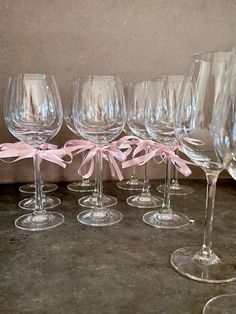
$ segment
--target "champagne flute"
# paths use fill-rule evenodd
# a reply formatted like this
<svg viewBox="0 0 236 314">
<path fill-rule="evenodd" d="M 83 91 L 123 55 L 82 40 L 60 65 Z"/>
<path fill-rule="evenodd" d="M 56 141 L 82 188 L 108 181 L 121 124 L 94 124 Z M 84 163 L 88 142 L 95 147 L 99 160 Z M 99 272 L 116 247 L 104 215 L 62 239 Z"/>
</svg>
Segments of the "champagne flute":
<svg viewBox="0 0 236 314">
<path fill-rule="evenodd" d="M 7 126 L 10 132 L 19 140 L 23 141 L 39 151 L 41 145 L 51 140 L 58 132 L 62 124 L 63 116 L 60 98 L 54 77 L 43 74 L 21 74 L 9 77 L 4 106 L 4 115 Z M 37 152 L 33 158 L 34 162 L 35 188 L 35 198 L 36 206 L 33 212 L 22 216 L 16 219 L 15 226 L 21 229 L 31 231 L 38 231 L 53 228 L 63 223 L 65 217 L 59 213 L 46 211 L 44 206 L 41 185 L 40 162 L 39 154 Z"/>
<path fill-rule="evenodd" d="M 176 86 L 176 77 L 169 76 L 167 77 L 162 77 L 153 81 L 150 86 L 148 95 L 146 100 L 145 113 L 145 122 L 146 130 L 154 141 L 164 143 L 170 150 L 174 151 L 176 147 L 177 143 L 174 131 L 174 124 L 176 111 L 177 101 L 175 90 Z M 183 214 L 175 212 L 171 207 L 170 196 L 171 169 L 172 165 L 171 159 L 167 158 L 165 183 L 164 198 L 161 209 L 148 212 L 143 216 L 143 221 L 149 225 L 158 228 L 171 229 L 185 227 L 189 222 L 189 218 Z"/>
<path fill-rule="evenodd" d="M 77 131 L 83 138 L 97 144 L 97 152 L 96 156 L 98 169 L 97 168 L 98 179 L 97 186 L 98 192 L 97 202 L 94 208 L 90 208 L 79 213 L 77 217 L 78 221 L 84 224 L 94 226 L 105 226 L 112 225 L 119 222 L 122 218 L 122 214 L 115 210 L 105 207 L 102 200 L 103 196 L 102 176 L 103 160 L 102 154 L 103 156 L 102 148 L 107 145 L 121 133 L 124 127 L 126 118 L 125 109 L 125 104 L 122 84 L 119 78 L 108 76 L 88 76 L 77 81 L 78 86 L 76 100 L 73 107 L 73 114 L 74 124 Z"/>
<path fill-rule="evenodd" d="M 127 99 L 128 103 L 127 114 L 127 124 L 133 134 L 142 139 L 146 140 L 150 138 L 150 137 L 145 128 L 144 121 L 144 112 L 146 97 L 150 83 L 152 83 L 149 81 L 130 83 L 128 87 L 128 94 Z M 131 206 L 142 208 L 153 208 L 161 206 L 163 199 L 157 196 L 153 196 L 150 191 L 150 185 L 149 180 L 147 174 L 147 163 L 145 163 L 144 179 L 143 188 L 141 194 L 137 195 L 133 195 L 127 198 L 126 202 Z M 145 152 L 148 153 L 148 147 Z"/>
<path fill-rule="evenodd" d="M 219 122 L 222 118 L 219 114 L 221 107 L 226 107 L 222 95 L 224 91 L 231 56 L 232 52 L 217 51 L 215 52 L 203 53 L 197 54 L 192 57 L 192 64 L 188 74 L 185 79 L 181 90 L 179 102 L 179 108 L 176 119 L 176 135 L 182 148 L 187 156 L 197 165 L 201 167 L 205 172 L 207 181 L 206 208 L 204 228 L 204 238 L 202 247 L 191 246 L 178 249 L 172 254 L 171 259 L 172 266 L 181 274 L 194 280 L 211 283 L 223 283 L 232 281 L 236 279 L 236 260 L 226 251 L 218 246 L 213 249 L 212 238 L 213 221 L 216 185 L 218 177 L 224 166 L 223 160 L 219 156 L 215 149 L 217 141 L 216 135 Z"/>
</svg>

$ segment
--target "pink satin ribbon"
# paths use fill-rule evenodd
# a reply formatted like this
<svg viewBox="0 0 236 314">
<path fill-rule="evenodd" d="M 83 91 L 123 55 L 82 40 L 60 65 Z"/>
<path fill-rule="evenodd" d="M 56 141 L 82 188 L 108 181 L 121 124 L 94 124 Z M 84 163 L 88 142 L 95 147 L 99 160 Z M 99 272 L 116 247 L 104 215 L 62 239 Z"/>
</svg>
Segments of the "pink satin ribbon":
<svg viewBox="0 0 236 314">
<path fill-rule="evenodd" d="M 68 162 L 62 159 L 67 153 L 64 149 L 64 148 L 59 149 L 58 150 L 56 145 L 50 144 L 45 143 L 40 146 L 40 149 L 36 149 L 32 147 L 24 142 L 20 141 L 21 142 L 11 143 L 4 143 L 0 145 L 0 159 L 5 162 L 10 163 L 27 158 L 31 158 L 36 156 L 37 155 L 42 159 L 43 159 L 56 164 L 64 168 L 65 168 L 67 164 L 71 162 L 71 158 Z M 15 158 L 15 159 L 11 161 L 7 161 L 3 158 Z"/>
<path fill-rule="evenodd" d="M 160 162 L 166 162 L 169 157 L 171 161 L 174 166 L 175 166 L 177 170 L 185 176 L 191 175 L 191 171 L 187 164 L 192 164 L 176 155 L 173 151 L 169 149 L 163 144 L 154 142 L 155 141 L 149 140 L 140 140 L 139 144 L 138 144 L 133 153 L 133 158 L 130 160 L 126 161 L 122 163 L 122 167 L 125 168 L 135 165 L 142 165 L 144 164 L 154 157 L 159 156 L 161 160 Z M 145 154 L 141 156 L 137 157 L 136 156 L 136 155 L 141 153 L 143 150 Z"/>
<path fill-rule="evenodd" d="M 81 140 L 70 140 L 66 142 L 64 148 L 67 153 L 76 155 L 86 151 L 86 155 L 83 160 L 78 170 L 79 175 L 86 179 L 90 177 L 94 170 L 94 163 L 95 165 L 94 159 L 97 154 L 101 154 L 101 157 L 107 161 L 108 163 L 113 177 L 117 176 L 119 180 L 123 180 L 123 176 L 119 167 L 116 161 L 124 162 L 129 154 L 131 153 L 132 149 L 129 143 L 125 140 L 120 139 L 120 140 L 112 142 L 105 146 L 101 147 L 89 141 Z M 82 168 L 88 163 L 88 170 L 84 175 L 82 172 Z"/>
</svg>

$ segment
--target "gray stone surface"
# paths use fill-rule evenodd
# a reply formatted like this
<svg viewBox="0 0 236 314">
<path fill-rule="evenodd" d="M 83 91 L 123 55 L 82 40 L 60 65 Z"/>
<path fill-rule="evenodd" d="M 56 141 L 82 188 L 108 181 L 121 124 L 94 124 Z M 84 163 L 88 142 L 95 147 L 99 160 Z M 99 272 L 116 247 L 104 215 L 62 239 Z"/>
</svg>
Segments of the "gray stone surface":
<svg viewBox="0 0 236 314">
<path fill-rule="evenodd" d="M 201 244 L 202 236 L 205 193 L 205 181 L 184 181 L 191 185 L 195 191 L 193 195 L 182 197 L 172 197 L 173 208 L 188 215 L 196 222 L 183 229 L 164 231 L 149 227 L 142 222 L 142 216 L 147 210 L 129 207 L 125 202 L 126 197 L 131 193 L 116 189 L 114 182 L 106 183 L 105 191 L 118 197 L 120 201 L 116 207 L 124 214 L 123 222 L 113 226 L 101 228 L 87 227 L 82 225 L 76 221 L 76 215 L 82 209 L 78 207 L 77 200 L 80 195 L 67 190 L 65 184 L 60 184 L 59 190 L 52 194 L 61 197 L 62 203 L 57 210 L 64 214 L 66 219 L 64 224 L 53 230 L 35 233 L 26 232 L 16 229 L 13 224 L 14 219 L 25 212 L 16 207 L 16 203 L 24 197 L 18 191 L 18 185 L 1 185 L 0 213 L 0 313 L 7 314 L 33 313 L 38 314 L 76 314 L 147 314 L 152 313 L 181 314 L 200 314 L 204 303 L 210 298 L 219 294 L 236 292 L 236 283 L 222 284 L 206 284 L 193 281 L 183 277 L 173 270 L 169 261 L 171 253 L 177 248 L 194 244 Z M 236 257 L 236 223 L 235 200 L 236 183 L 231 180 L 221 180 L 218 185 L 214 231 L 214 242 L 225 247 Z"/>
</svg>

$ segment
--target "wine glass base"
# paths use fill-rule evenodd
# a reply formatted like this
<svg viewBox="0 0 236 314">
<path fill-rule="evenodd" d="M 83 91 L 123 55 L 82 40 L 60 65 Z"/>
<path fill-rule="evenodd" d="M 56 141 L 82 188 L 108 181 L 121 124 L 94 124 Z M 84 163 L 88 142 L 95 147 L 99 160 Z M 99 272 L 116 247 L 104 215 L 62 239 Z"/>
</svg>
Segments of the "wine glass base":
<svg viewBox="0 0 236 314">
<path fill-rule="evenodd" d="M 151 211 L 144 214 L 143 219 L 144 222 L 149 225 L 156 228 L 170 229 L 174 229 L 184 227 L 188 225 L 189 223 L 189 218 L 181 213 L 177 213 L 173 211 L 171 213 L 167 213 L 163 214 L 160 209 L 159 211 Z"/>
<path fill-rule="evenodd" d="M 92 209 L 88 209 L 83 211 L 77 215 L 77 220 L 83 224 L 91 226 L 95 226 L 98 227 L 114 225 L 122 220 L 122 215 L 121 213 L 117 211 L 112 209 L 108 209 L 104 208 L 103 210 L 95 211 Z"/>
<path fill-rule="evenodd" d="M 61 200 L 59 198 L 51 196 L 45 196 L 42 198 L 44 209 L 48 209 L 56 207 L 60 205 L 61 204 Z M 28 210 L 35 210 L 36 208 L 36 199 L 33 197 L 29 198 L 24 199 L 18 203 L 18 206 L 23 209 Z"/>
<path fill-rule="evenodd" d="M 176 185 L 172 184 L 174 185 L 170 185 L 170 195 L 174 195 L 179 196 L 189 195 L 193 193 L 194 191 L 191 187 L 184 185 Z M 156 189 L 159 193 L 164 194 L 165 186 L 166 185 L 160 185 L 156 187 Z"/>
<path fill-rule="evenodd" d="M 181 248 L 177 250 L 172 254 L 171 259 L 171 263 L 175 270 L 184 276 L 194 280 L 209 283 L 225 283 L 230 282 L 236 280 L 236 260 L 221 248 L 214 248 L 214 251 L 219 258 L 219 262 L 212 264 L 201 263 L 200 261 L 195 258 L 196 254 L 200 251 L 200 247 L 193 246 Z"/>
<path fill-rule="evenodd" d="M 157 196 L 151 196 L 139 195 L 135 195 L 127 198 L 126 201 L 128 205 L 140 208 L 153 208 L 157 207 L 162 206 L 163 200 L 163 199 Z"/>
<path fill-rule="evenodd" d="M 223 295 L 219 295 L 209 300 L 204 307 L 203 310 L 202 314 L 217 314 L 221 313 L 228 314 L 235 314 L 236 312 L 236 294 L 221 294 Z"/>
<path fill-rule="evenodd" d="M 42 187 L 42 192 L 44 193 L 48 193 L 57 190 L 58 186 L 57 185 L 53 183 L 49 183 L 43 182 Z M 34 194 L 35 192 L 35 187 L 34 183 L 30 183 L 32 184 L 26 184 L 19 187 L 19 191 L 22 193 L 29 193 Z"/>
<path fill-rule="evenodd" d="M 55 212 L 47 212 L 43 214 L 39 214 L 35 215 L 34 213 L 28 214 L 21 216 L 15 220 L 15 226 L 20 229 L 28 231 L 40 231 L 49 229 L 54 228 L 60 225 L 64 222 L 64 217 L 62 214 Z"/>
<path fill-rule="evenodd" d="M 94 191 L 94 184 L 89 181 L 87 182 L 80 181 L 82 182 L 74 182 L 67 185 L 67 189 L 74 192 L 79 192 L 83 193 L 92 192 Z"/>
<path fill-rule="evenodd" d="M 116 184 L 118 188 L 125 190 L 135 191 L 142 190 L 143 188 L 143 182 L 137 179 L 128 179 L 130 180 L 125 180 L 121 181 Z"/>
<path fill-rule="evenodd" d="M 78 202 L 80 206 L 84 207 L 88 207 L 88 208 L 97 206 L 98 200 L 97 196 L 93 195 L 88 195 L 90 196 L 85 196 L 79 199 Z M 106 207 L 110 207 L 116 205 L 117 203 L 117 198 L 113 197 L 114 196 L 103 195 L 102 202 L 102 206 Z"/>
</svg>

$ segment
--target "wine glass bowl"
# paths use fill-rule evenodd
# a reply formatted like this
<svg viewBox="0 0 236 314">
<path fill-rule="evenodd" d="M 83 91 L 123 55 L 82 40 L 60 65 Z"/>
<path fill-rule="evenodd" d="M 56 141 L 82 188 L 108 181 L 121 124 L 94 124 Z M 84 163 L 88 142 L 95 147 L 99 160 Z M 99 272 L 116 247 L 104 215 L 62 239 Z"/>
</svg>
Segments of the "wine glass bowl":
<svg viewBox="0 0 236 314">
<path fill-rule="evenodd" d="M 18 228 L 30 231 L 38 231 L 53 228 L 64 222 L 64 216 L 55 212 L 46 212 L 43 202 L 43 198 L 41 186 L 40 164 L 41 160 L 39 155 L 40 145 L 51 140 L 59 131 L 63 120 L 63 113 L 59 94 L 57 88 L 56 82 L 53 76 L 42 74 L 20 74 L 9 77 L 5 98 L 4 109 L 4 115 L 5 121 L 9 130 L 18 140 L 23 141 L 35 149 L 35 154 L 33 158 L 34 162 L 35 185 L 36 189 L 35 195 L 36 207 L 33 213 L 24 215 L 16 219 L 15 224 Z"/>
</svg>

